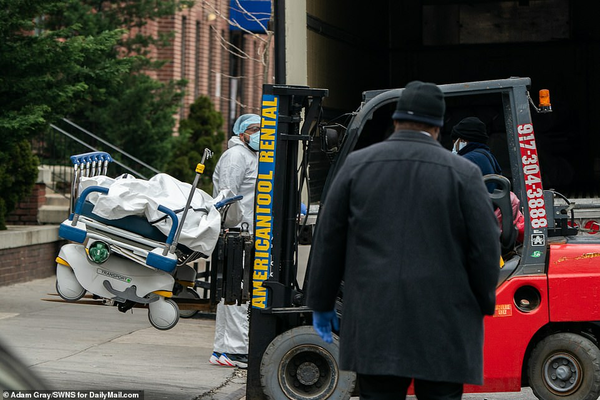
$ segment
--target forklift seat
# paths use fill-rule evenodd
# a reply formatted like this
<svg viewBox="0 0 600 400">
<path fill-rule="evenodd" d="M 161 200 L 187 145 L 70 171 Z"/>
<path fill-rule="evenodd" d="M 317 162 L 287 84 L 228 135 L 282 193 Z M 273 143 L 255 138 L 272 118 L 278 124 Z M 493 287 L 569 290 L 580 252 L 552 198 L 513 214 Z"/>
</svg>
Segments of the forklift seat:
<svg viewBox="0 0 600 400">
<path fill-rule="evenodd" d="M 516 243 L 517 231 L 513 221 L 513 214 L 510 196 L 511 190 L 511 185 L 509 180 L 505 176 L 494 174 L 488 174 L 483 177 L 485 183 L 492 183 L 496 184 L 496 188 L 490 195 L 490 197 L 494 206 L 499 209 L 502 216 L 501 236 L 500 238 L 502 255 L 513 251 Z"/>
<path fill-rule="evenodd" d="M 508 279 L 516 269 L 520 263 L 521 257 L 515 253 L 510 259 L 506 260 L 503 266 L 501 267 L 498 281 L 497 286 L 498 287 Z"/>
</svg>

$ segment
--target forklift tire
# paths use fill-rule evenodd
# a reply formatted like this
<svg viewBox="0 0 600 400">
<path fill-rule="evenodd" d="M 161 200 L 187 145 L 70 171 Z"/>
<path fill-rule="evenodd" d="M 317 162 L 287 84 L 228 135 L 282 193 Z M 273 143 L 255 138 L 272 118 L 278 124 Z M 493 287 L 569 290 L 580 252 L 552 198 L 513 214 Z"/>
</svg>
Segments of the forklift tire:
<svg viewBox="0 0 600 400">
<path fill-rule="evenodd" d="M 177 297 L 183 298 L 196 299 L 200 299 L 200 295 L 197 292 L 197 291 L 190 287 L 188 287 L 180 293 Z M 195 316 L 199 311 L 200 310 L 184 310 L 180 309 L 179 314 L 180 318 L 191 318 Z"/>
<path fill-rule="evenodd" d="M 349 399 L 353 392 L 356 378 L 354 373 L 347 371 L 340 371 L 338 364 L 339 340 L 337 336 L 333 334 L 333 343 L 326 343 L 316 334 L 311 326 L 300 326 L 287 331 L 276 337 L 268 346 L 262 358 L 260 368 L 261 382 L 265 395 L 272 400 L 288 399 L 301 400 L 323 400 L 327 399 L 338 400 Z"/>
<path fill-rule="evenodd" d="M 546 338 L 538 343 L 531 354 L 528 365 L 528 371 L 529 383 L 534 393 L 539 399 L 548 400 L 597 400 L 600 394 L 600 349 L 590 340 L 580 335 L 572 333 L 557 333 Z"/>
</svg>

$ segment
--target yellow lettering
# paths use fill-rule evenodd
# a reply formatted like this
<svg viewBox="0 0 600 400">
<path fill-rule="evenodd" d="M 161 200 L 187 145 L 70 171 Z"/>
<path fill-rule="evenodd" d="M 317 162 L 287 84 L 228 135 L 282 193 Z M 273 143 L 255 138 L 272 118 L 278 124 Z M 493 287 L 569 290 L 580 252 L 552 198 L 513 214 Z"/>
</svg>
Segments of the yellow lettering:
<svg viewBox="0 0 600 400">
<path fill-rule="evenodd" d="M 268 251 L 270 248 L 270 243 L 266 240 L 261 239 L 257 239 L 255 242 L 255 249 L 259 251 Z"/>
<path fill-rule="evenodd" d="M 269 173 L 267 174 L 258 174 L 258 180 L 272 180 L 273 178 L 273 171 L 269 171 Z"/>
<path fill-rule="evenodd" d="M 259 192 L 270 192 L 272 189 L 272 184 L 270 181 L 260 180 L 257 183 L 257 188 Z"/>
<path fill-rule="evenodd" d="M 253 294 L 252 304 L 254 307 L 261 308 L 265 308 L 266 306 L 265 301 L 266 303 L 266 288 L 262 287 L 262 281 L 253 281 L 253 287 L 252 296 Z"/>
<path fill-rule="evenodd" d="M 263 281 L 254 280 L 253 283 L 253 293 L 258 295 L 265 294 L 266 292 L 266 288 L 262 286 Z"/>
<path fill-rule="evenodd" d="M 252 307 L 266 309 L 267 295 L 267 290 L 262 286 L 262 282 L 268 279 L 269 263 L 271 244 L 271 238 L 272 220 L 271 211 L 269 207 L 272 203 L 271 191 L 273 190 L 273 170 L 265 174 L 259 174 L 257 182 L 257 194 L 255 200 L 256 223 L 255 232 L 255 253 L 253 279 Z M 276 135 L 278 98 L 274 96 L 272 100 L 263 99 L 261 117 L 261 150 L 259 154 L 259 163 L 274 163 L 274 152 L 276 144 Z"/>
<path fill-rule="evenodd" d="M 271 203 L 271 195 L 269 194 L 264 193 L 260 193 L 256 196 L 256 200 L 257 204 L 265 206 L 266 205 L 270 205 Z"/>
<path fill-rule="evenodd" d="M 261 129 L 261 137 L 260 135 L 261 140 L 272 141 L 276 140 L 275 139 L 275 129 L 265 128 L 266 129 Z"/>
<path fill-rule="evenodd" d="M 271 226 L 271 216 L 269 215 L 257 215 L 257 217 L 256 226 L 260 228 L 270 228 Z"/>
<path fill-rule="evenodd" d="M 256 269 L 253 273 L 253 279 L 263 281 L 267 279 L 267 271 L 256 271 Z"/>
<path fill-rule="evenodd" d="M 258 308 L 262 309 L 266 308 L 266 303 L 265 305 L 266 299 L 265 297 L 254 297 L 252 300 L 252 305 L 254 308 Z"/>
<path fill-rule="evenodd" d="M 267 208 L 261 207 L 258 205 L 257 204 L 256 210 L 256 214 L 269 214 L 270 212 L 271 211 Z"/>
<path fill-rule="evenodd" d="M 273 163 L 274 161 L 273 155 L 273 151 L 263 151 L 261 150 L 259 154 L 259 162 Z"/>
<path fill-rule="evenodd" d="M 263 100 L 263 105 L 272 106 L 277 106 L 278 102 L 278 97 L 274 97 L 273 100 Z"/>
<path fill-rule="evenodd" d="M 257 270 L 263 270 L 267 271 L 269 266 L 268 263 L 269 265 L 268 259 L 262 259 L 256 258 L 254 261 L 254 269 Z"/>
<path fill-rule="evenodd" d="M 262 105 L 263 105 L 262 112 L 263 121 L 265 121 L 265 119 L 272 120 L 276 120 L 277 116 L 277 101 L 274 102 L 274 104 L 267 104 L 270 102 L 264 101 Z M 270 107 L 264 107 L 266 106 L 272 106 Z"/>
<path fill-rule="evenodd" d="M 270 227 L 266 227 L 268 228 L 257 228 L 255 232 L 255 236 L 258 238 L 261 238 L 266 240 L 270 240 Z"/>
<path fill-rule="evenodd" d="M 275 146 L 275 141 L 273 141 L 261 140 L 261 143 L 260 148 L 264 150 L 274 150 Z"/>
</svg>

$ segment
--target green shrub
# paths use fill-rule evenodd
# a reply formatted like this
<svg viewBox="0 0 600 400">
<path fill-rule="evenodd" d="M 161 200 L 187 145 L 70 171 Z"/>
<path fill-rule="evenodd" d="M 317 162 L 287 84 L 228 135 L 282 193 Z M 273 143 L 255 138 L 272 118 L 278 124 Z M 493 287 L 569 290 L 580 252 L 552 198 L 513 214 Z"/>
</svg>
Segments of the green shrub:
<svg viewBox="0 0 600 400">
<path fill-rule="evenodd" d="M 198 187 L 212 195 L 212 175 L 217 162 L 222 152 L 223 143 L 225 136 L 222 130 L 223 120 L 221 113 L 215 110 L 213 104 L 209 98 L 201 95 L 190 107 L 190 112 L 188 118 L 180 122 L 179 136 L 175 138 L 171 159 L 166 168 L 165 172 L 184 182 L 192 183 L 195 175 L 195 167 L 201 160 L 205 148 L 209 148 L 214 153 L 213 157 L 205 162 L 205 170 L 200 179 Z"/>
</svg>

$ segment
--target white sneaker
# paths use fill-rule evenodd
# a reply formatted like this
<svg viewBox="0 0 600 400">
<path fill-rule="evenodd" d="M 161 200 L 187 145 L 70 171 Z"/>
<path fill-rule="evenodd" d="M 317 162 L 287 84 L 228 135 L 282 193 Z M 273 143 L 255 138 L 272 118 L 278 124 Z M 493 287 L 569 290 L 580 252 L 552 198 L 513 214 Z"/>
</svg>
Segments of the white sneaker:
<svg viewBox="0 0 600 400">
<path fill-rule="evenodd" d="M 221 356 L 221 354 L 216 352 L 213 352 L 209 359 L 209 363 L 215 365 L 220 365 L 218 366 L 224 365 L 219 360 Z"/>
<path fill-rule="evenodd" d="M 231 354 L 229 355 L 222 353 L 218 361 L 223 365 L 226 365 L 232 367 L 237 367 L 242 369 L 246 369 L 248 365 L 248 360 L 247 355 L 237 354 Z"/>
</svg>

